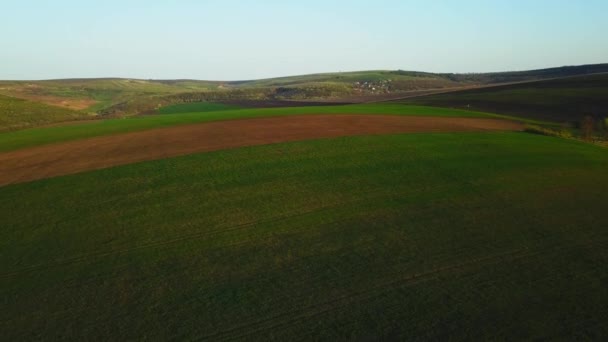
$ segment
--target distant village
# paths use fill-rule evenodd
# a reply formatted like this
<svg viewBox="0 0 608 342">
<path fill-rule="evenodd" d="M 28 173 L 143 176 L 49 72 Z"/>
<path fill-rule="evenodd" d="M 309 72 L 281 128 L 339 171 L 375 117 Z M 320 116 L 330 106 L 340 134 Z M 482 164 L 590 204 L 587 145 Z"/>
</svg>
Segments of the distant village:
<svg viewBox="0 0 608 342">
<path fill-rule="evenodd" d="M 360 92 L 370 93 L 383 94 L 387 94 L 391 92 L 391 86 L 392 82 L 391 78 L 386 80 L 374 81 L 370 81 L 354 82 L 353 85 L 354 90 Z"/>
</svg>

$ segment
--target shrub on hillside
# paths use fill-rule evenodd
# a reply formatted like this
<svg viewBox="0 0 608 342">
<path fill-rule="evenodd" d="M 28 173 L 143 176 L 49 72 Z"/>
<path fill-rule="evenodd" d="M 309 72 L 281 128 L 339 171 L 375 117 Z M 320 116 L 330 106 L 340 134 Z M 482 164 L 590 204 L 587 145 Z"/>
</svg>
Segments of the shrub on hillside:
<svg viewBox="0 0 608 342">
<path fill-rule="evenodd" d="M 563 128 L 559 130 L 540 126 L 534 125 L 526 125 L 525 131 L 529 133 L 551 136 L 568 139 L 574 138 L 572 132 L 568 130 Z"/>
<path fill-rule="evenodd" d="M 596 121 L 593 116 L 589 115 L 585 115 L 582 120 L 580 125 L 581 129 L 582 138 L 587 141 L 592 140 L 595 130 Z"/>
</svg>

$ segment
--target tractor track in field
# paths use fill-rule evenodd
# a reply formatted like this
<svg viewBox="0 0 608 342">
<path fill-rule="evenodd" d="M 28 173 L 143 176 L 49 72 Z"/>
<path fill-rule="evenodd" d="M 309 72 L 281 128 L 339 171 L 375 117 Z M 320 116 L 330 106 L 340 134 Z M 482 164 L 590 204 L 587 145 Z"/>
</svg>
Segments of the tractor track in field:
<svg viewBox="0 0 608 342">
<path fill-rule="evenodd" d="M 0 153 L 0 186 L 71 174 L 139 162 L 210 151 L 294 141 L 348 136 L 411 133 L 502 131 L 514 131 L 523 130 L 523 124 L 506 120 L 482 118 L 402 116 L 384 115 L 304 115 L 220 121 L 156 129 L 53 144 Z"/>
<path fill-rule="evenodd" d="M 556 245 L 548 248 L 538 249 L 531 249 L 527 247 L 511 250 L 461 261 L 457 263 L 436 266 L 422 271 L 383 277 L 381 281 L 368 288 L 353 291 L 327 301 L 311 304 L 285 312 L 279 313 L 272 316 L 248 322 L 242 322 L 240 325 L 203 336 L 200 340 L 241 340 L 251 335 L 265 331 L 275 330 L 284 326 L 310 319 L 342 309 L 354 303 L 371 300 L 381 295 L 388 290 L 406 286 L 411 286 L 433 280 L 443 276 L 455 276 L 465 273 L 475 272 L 482 268 L 488 267 L 505 262 L 511 262 L 529 260 L 542 255 L 562 253 L 569 247 L 577 247 L 582 248 L 600 245 L 606 242 L 602 240 L 589 240 L 566 245 Z"/>
<path fill-rule="evenodd" d="M 405 286 L 410 286 L 436 279 L 442 276 L 455 276 L 462 273 L 475 272 L 481 268 L 488 267 L 505 262 L 512 262 L 529 259 L 542 255 L 558 253 L 569 247 L 584 247 L 604 243 L 601 241 L 588 241 L 581 243 L 576 243 L 569 246 L 553 246 L 549 248 L 537 249 L 521 248 L 465 260 L 454 264 L 440 265 L 423 271 L 390 276 L 370 287 L 356 291 L 351 292 L 324 302 L 315 303 L 260 319 L 244 322 L 239 325 L 200 337 L 200 340 L 240 340 L 245 339 L 249 336 L 266 331 L 272 331 L 291 324 L 313 318 L 339 310 L 357 302 L 372 300 L 389 289 L 394 289 Z"/>
</svg>

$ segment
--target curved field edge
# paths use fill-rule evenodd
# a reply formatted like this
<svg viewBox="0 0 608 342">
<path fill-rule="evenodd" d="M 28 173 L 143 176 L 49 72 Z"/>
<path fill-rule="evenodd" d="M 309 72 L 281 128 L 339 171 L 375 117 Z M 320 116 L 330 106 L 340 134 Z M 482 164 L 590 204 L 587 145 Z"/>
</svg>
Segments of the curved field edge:
<svg viewBox="0 0 608 342">
<path fill-rule="evenodd" d="M 173 339 L 346 339 L 423 337 L 427 339 L 509 339 L 598 338 L 608 336 L 608 328 L 601 318 L 608 314 L 607 268 L 608 217 L 605 213 L 608 155 L 605 149 L 573 141 L 520 133 L 460 133 L 351 137 L 243 148 L 142 163 L 0 188 L 1 237 L 0 241 L 2 277 L 0 327 L 7 340 L 30 340 L 39 337 L 73 339 L 95 336 L 105 340 L 146 338 Z"/>
<path fill-rule="evenodd" d="M 0 186 L 11 183 L 22 182 L 127 164 L 141 161 L 162 159 L 182 155 L 259 145 L 345 136 L 445 132 L 522 131 L 524 126 L 519 123 L 500 119 L 449 117 L 381 115 L 342 115 L 302 115 L 208 122 L 203 124 L 196 124 L 177 126 L 110 136 L 104 136 L 75 141 L 39 146 L 10 152 L 0 153 Z"/>
<path fill-rule="evenodd" d="M 230 110 L 216 112 L 194 113 L 186 113 L 166 115 L 153 115 L 121 119 L 113 119 L 65 126 L 38 128 L 0 134 L 0 152 L 58 142 L 82 139 L 98 136 L 124 133 L 171 126 L 214 121 L 272 116 L 328 114 L 362 114 L 405 115 L 461 117 L 474 117 L 511 118 L 499 115 L 462 110 L 419 106 L 413 106 L 394 104 L 367 104 L 363 105 L 332 106 L 324 107 L 301 107 Z"/>
</svg>

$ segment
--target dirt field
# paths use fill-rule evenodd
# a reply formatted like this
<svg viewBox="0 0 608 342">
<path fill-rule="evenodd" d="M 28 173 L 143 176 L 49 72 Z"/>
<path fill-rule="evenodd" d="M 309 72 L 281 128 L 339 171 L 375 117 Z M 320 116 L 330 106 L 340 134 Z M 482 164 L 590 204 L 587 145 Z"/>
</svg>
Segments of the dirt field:
<svg viewBox="0 0 608 342">
<path fill-rule="evenodd" d="M 0 154 L 0 185 L 23 182 L 149 160 L 159 159 L 194 153 L 249 146 L 301 140 L 356 135 L 426 132 L 490 131 L 519 130 L 523 129 L 523 125 L 513 122 L 494 119 L 361 115 L 311 115 L 305 116 L 277 117 L 215 122 L 151 130 L 111 136 L 107 136 L 31 148 Z"/>
</svg>

